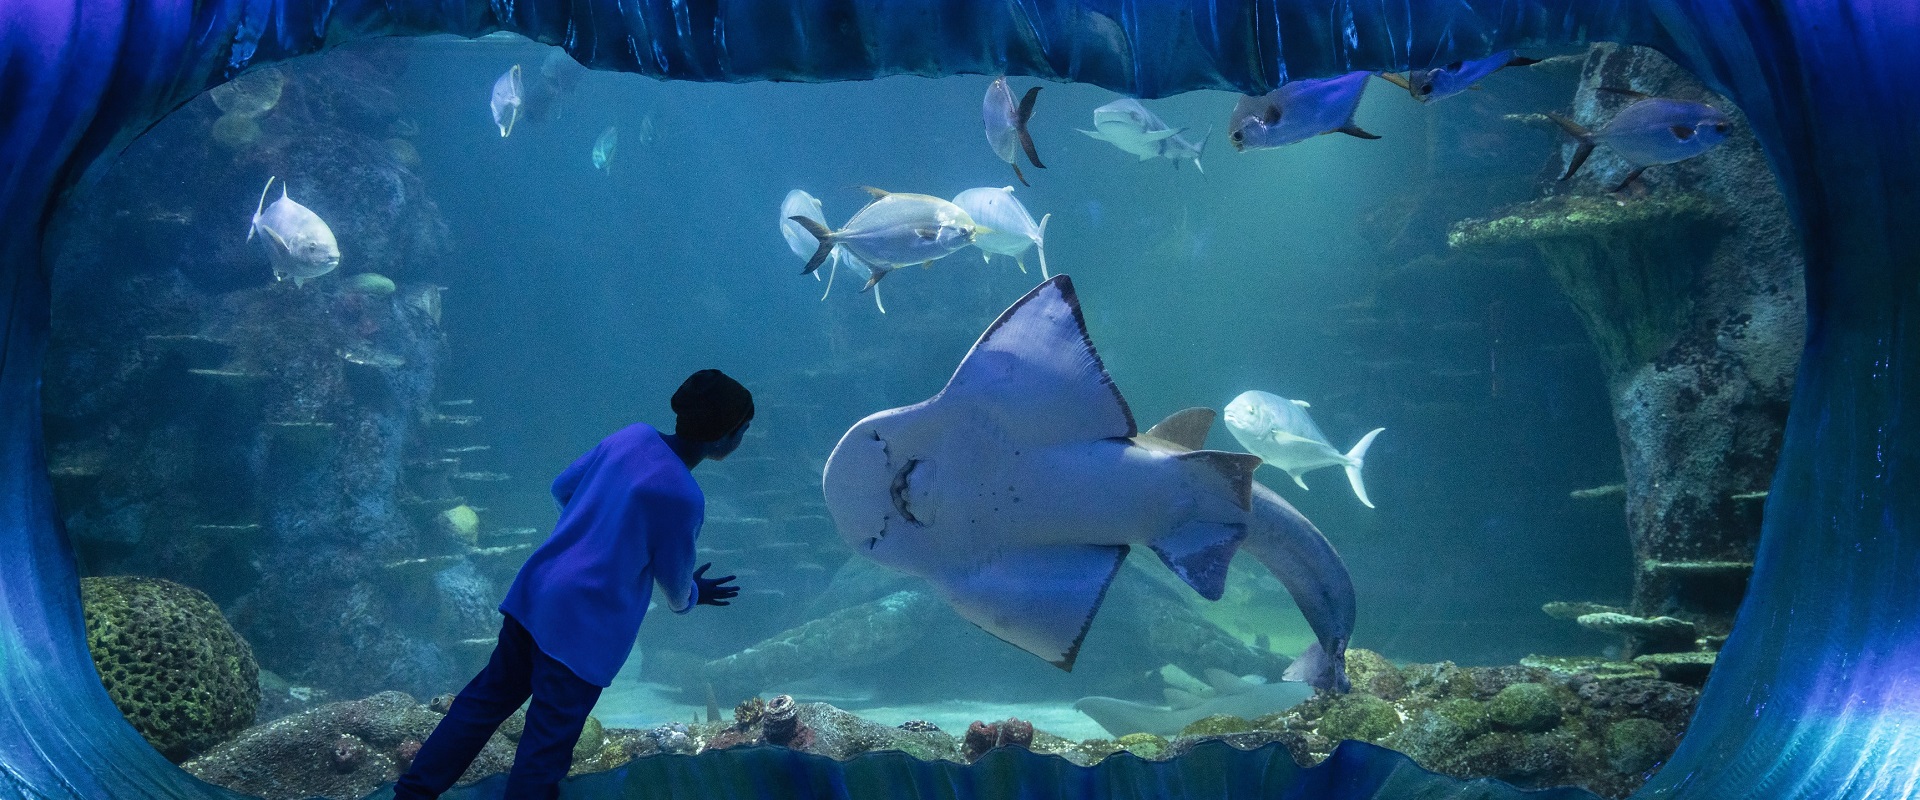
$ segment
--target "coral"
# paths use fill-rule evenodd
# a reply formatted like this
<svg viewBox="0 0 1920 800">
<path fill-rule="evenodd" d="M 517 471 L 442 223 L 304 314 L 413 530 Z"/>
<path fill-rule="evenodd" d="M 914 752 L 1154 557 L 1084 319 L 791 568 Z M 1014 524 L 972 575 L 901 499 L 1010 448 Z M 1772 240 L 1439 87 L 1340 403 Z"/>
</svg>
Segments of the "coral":
<svg viewBox="0 0 1920 800">
<path fill-rule="evenodd" d="M 160 579 L 136 577 L 83 578 L 81 590 L 90 651 L 107 692 L 132 725 L 160 752 L 177 762 L 212 746 L 252 723 L 260 698 L 259 670 L 251 651 L 205 594 L 195 589 Z"/>
<path fill-rule="evenodd" d="M 330 764 L 336 773 L 350 773 L 361 767 L 367 760 L 369 749 L 366 742 L 350 734 L 341 734 L 334 742 L 330 760 Z"/>
<path fill-rule="evenodd" d="M 1180 731 L 1180 736 L 1216 736 L 1253 730 L 1253 724 L 1245 719 L 1229 715 L 1212 715 L 1189 724 Z"/>
<path fill-rule="evenodd" d="M 987 723 L 976 721 L 970 724 L 960 747 L 960 758 L 970 764 L 992 749 L 1003 746 L 1031 747 L 1034 736 L 1033 726 L 1028 722 L 1011 718 L 1001 722 Z"/>
<path fill-rule="evenodd" d="M 1575 738 L 1566 732 L 1538 733 L 1495 732 L 1474 738 L 1451 761 L 1456 770 L 1463 773 L 1497 778 L 1524 788 L 1535 788 L 1559 783 L 1572 766 L 1574 760 Z"/>
<path fill-rule="evenodd" d="M 1121 748 L 1137 756 L 1147 759 L 1158 759 L 1168 748 L 1169 742 L 1164 738 L 1157 735 L 1146 733 L 1133 733 L 1119 738 L 1116 742 Z"/>
<path fill-rule="evenodd" d="M 1606 730 L 1605 745 L 1609 766 L 1619 772 L 1629 774 L 1647 772 L 1671 753 L 1675 745 L 1674 737 L 1660 723 L 1644 718 L 1629 718 L 1611 724 Z"/>
<path fill-rule="evenodd" d="M 1692 648 L 1698 629 L 1692 622 L 1668 616 L 1645 618 L 1620 613 L 1602 612 L 1579 616 L 1575 621 L 1582 627 L 1599 632 L 1619 634 L 1628 637 L 1636 652 L 1661 652 Z"/>
<path fill-rule="evenodd" d="M 1394 699 L 1406 692 L 1406 678 L 1386 659 L 1374 651 L 1358 648 L 1350 648 L 1346 657 L 1346 671 L 1353 688 L 1381 698 Z"/>
<path fill-rule="evenodd" d="M 1572 657 L 1529 655 L 1521 659 L 1520 665 L 1545 670 L 1563 676 L 1582 675 L 1599 679 L 1657 678 L 1656 670 L 1629 662 L 1613 661 L 1605 658 L 1588 656 Z"/>
<path fill-rule="evenodd" d="M 1390 702 L 1371 695 L 1354 693 L 1332 699 L 1319 721 L 1318 732 L 1327 739 L 1335 741 L 1350 739 L 1376 742 L 1397 730 L 1402 722 L 1399 712 Z"/>
<path fill-rule="evenodd" d="M 797 705 L 791 696 L 782 694 L 768 702 L 764 711 L 763 734 L 769 743 L 785 747 L 804 750 L 809 748 L 813 740 L 813 730 L 800 719 Z"/>
<path fill-rule="evenodd" d="M 1716 652 L 1677 652 L 1673 653 L 1655 653 L 1636 657 L 1632 663 L 1639 666 L 1656 670 L 1662 680 L 1698 686 L 1703 685 L 1717 659 Z"/>
<path fill-rule="evenodd" d="M 1514 683 L 1503 689 L 1486 704 L 1487 719 L 1500 729 L 1528 732 L 1546 731 L 1560 723 L 1561 707 L 1552 689 L 1540 683 Z"/>
</svg>

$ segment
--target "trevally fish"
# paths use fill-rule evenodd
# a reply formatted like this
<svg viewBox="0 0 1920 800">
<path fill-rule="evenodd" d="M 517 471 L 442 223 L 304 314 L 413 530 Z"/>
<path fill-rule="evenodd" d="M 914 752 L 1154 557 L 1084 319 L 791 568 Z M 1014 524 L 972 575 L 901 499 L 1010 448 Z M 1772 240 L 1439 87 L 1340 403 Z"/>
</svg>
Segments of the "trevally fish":
<svg viewBox="0 0 1920 800">
<path fill-rule="evenodd" d="M 1264 95 L 1240 98 L 1229 118 L 1229 142 L 1239 151 L 1273 148 L 1336 132 L 1366 139 L 1380 138 L 1356 126 L 1353 117 L 1371 72 L 1356 72 L 1328 79 L 1291 81 Z"/>
<path fill-rule="evenodd" d="M 515 64 L 498 78 L 492 88 L 490 106 L 493 118 L 499 128 L 503 138 L 508 137 L 519 116 L 523 97 L 521 65 Z"/>
<path fill-rule="evenodd" d="M 1731 123 L 1724 113 L 1704 103 L 1651 96 L 1630 90 L 1601 87 L 1601 91 L 1629 96 L 1636 100 L 1597 130 L 1590 130 L 1559 114 L 1547 114 L 1579 143 L 1562 181 L 1570 179 L 1584 163 L 1598 144 L 1606 144 L 1631 165 L 1630 172 L 1612 191 L 1623 191 L 1648 167 L 1673 163 L 1700 155 L 1722 143 L 1730 133 Z"/>
<path fill-rule="evenodd" d="M 340 263 L 340 254 L 335 237 L 328 225 L 314 212 L 289 197 L 283 181 L 283 197 L 269 205 L 263 201 L 276 177 L 270 177 L 262 192 L 250 224 L 248 242 L 259 232 L 269 241 L 269 255 L 276 280 L 293 280 L 297 288 L 303 286 L 305 282 L 333 271 Z"/>
<path fill-rule="evenodd" d="M 837 246 L 864 263 L 872 271 L 865 287 L 870 288 L 896 267 L 911 264 L 927 264 L 972 244 L 979 227 L 963 209 L 944 199 L 922 194 L 892 193 L 870 187 L 863 187 L 876 198 L 854 215 L 842 229 L 831 232 L 823 222 L 799 215 L 788 218 L 798 223 L 817 239 L 817 246 L 802 273 L 811 273 L 821 266 Z"/>
<path fill-rule="evenodd" d="M 988 228 L 989 232 L 977 233 L 972 243 L 982 251 L 985 260 L 991 253 L 1012 256 L 1023 273 L 1027 271 L 1022 256 L 1029 249 L 1037 249 L 1043 278 L 1050 278 L 1044 250 L 1044 238 L 1050 214 L 1044 215 L 1037 224 L 1023 204 L 1013 194 L 1013 186 L 998 188 L 977 188 L 965 190 L 954 198 L 953 203 L 961 208 L 979 225 Z"/>
<path fill-rule="evenodd" d="M 1164 157 L 1178 166 L 1181 161 L 1190 159 L 1196 168 L 1204 172 L 1200 159 L 1210 132 L 1196 144 L 1181 136 L 1185 129 L 1173 129 L 1136 99 L 1123 98 L 1101 106 L 1094 111 L 1094 131 L 1079 129 L 1084 135 L 1110 143 L 1122 151 L 1138 156 L 1141 161 Z"/>
<path fill-rule="evenodd" d="M 926 579 L 957 613 L 997 637 L 1070 671 L 1105 592 L 1133 544 L 1147 544 L 1203 597 L 1220 598 L 1228 564 L 1247 532 L 1256 456 L 1204 450 L 1177 454 L 1135 443 L 1135 421 L 1092 345 L 1071 281 L 1063 274 L 1042 283 L 1004 312 L 969 350 L 945 387 L 929 401 L 872 414 L 852 426 L 834 448 L 823 471 L 823 496 L 837 531 L 852 550 L 884 566 Z"/>
<path fill-rule="evenodd" d="M 1265 462 L 1287 472 L 1302 489 L 1308 488 L 1302 478 L 1305 473 L 1328 466 L 1343 466 L 1353 491 L 1362 504 L 1373 509 L 1362 479 L 1364 458 L 1372 442 L 1385 428 L 1376 428 L 1365 435 L 1345 454 L 1334 448 L 1307 412 L 1308 402 L 1283 398 L 1263 391 L 1247 391 L 1239 395 L 1225 409 L 1225 422 L 1235 439 Z"/>
<path fill-rule="evenodd" d="M 1034 109 L 1034 104 L 1041 87 L 1030 88 L 1016 107 L 1006 77 L 999 77 L 991 84 L 983 100 L 983 116 L 986 139 L 998 157 L 1010 165 L 1023 185 L 1029 185 L 1017 163 L 1021 150 L 1035 168 L 1046 168 L 1039 158 L 1027 126 Z"/>
<path fill-rule="evenodd" d="M 614 157 L 619 139 L 617 127 L 610 126 L 598 137 L 591 152 L 591 157 L 595 168 L 610 173 L 610 164 Z"/>
<path fill-rule="evenodd" d="M 1415 100 L 1430 102 L 1453 96 L 1474 88 L 1480 80 L 1505 67 L 1530 66 L 1540 60 L 1515 55 L 1513 51 L 1507 50 L 1480 59 L 1458 60 L 1444 66 L 1410 71 L 1403 76 L 1395 73 L 1379 73 L 1380 77 L 1408 91 Z"/>
<path fill-rule="evenodd" d="M 817 240 L 795 218 L 806 218 L 823 228 L 827 227 L 822 203 L 805 190 L 793 189 L 786 195 L 781 206 L 780 230 L 791 252 L 803 259 L 810 259 L 817 248 Z M 871 276 L 872 268 L 852 257 L 841 248 L 835 247 L 831 254 L 832 263 L 828 270 L 827 286 L 821 300 L 830 295 L 834 277 L 840 269 L 866 268 Z M 877 308 L 884 314 L 885 310 L 877 285 L 872 287 Z M 818 281 L 821 275 L 815 270 L 814 276 Z"/>
</svg>

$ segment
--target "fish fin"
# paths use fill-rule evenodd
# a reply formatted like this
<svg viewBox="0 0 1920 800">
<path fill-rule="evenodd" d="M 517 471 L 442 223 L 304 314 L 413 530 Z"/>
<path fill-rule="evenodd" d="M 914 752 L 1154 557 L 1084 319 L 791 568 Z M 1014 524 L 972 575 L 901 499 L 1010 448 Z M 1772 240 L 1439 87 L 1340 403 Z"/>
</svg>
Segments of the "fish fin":
<svg viewBox="0 0 1920 800">
<path fill-rule="evenodd" d="M 1044 242 L 1047 226 L 1052 214 L 1048 213 L 1043 215 L 1033 239 L 1035 243 L 1042 272 L 1043 280 L 1051 278 L 1046 259 Z M 1025 271 L 1024 263 L 1021 270 Z"/>
<path fill-rule="evenodd" d="M 1317 640 L 1298 656 L 1282 675 L 1282 681 L 1305 682 L 1319 689 L 1340 693 L 1345 693 L 1350 690 L 1350 683 L 1345 671 L 1345 660 L 1346 642 L 1338 639 L 1335 644 L 1336 653 L 1329 653 Z"/>
<path fill-rule="evenodd" d="M 961 403 L 1001 426 L 1016 449 L 1135 436 L 1137 432 L 1129 407 L 1107 373 L 1088 335 L 1070 277 L 1055 276 L 1031 290 L 991 324 L 971 348 L 945 387 L 931 403 Z"/>
<path fill-rule="evenodd" d="M 1611 94 L 1621 95 L 1637 101 L 1651 99 L 1651 95 L 1627 88 L 1601 86 L 1596 88 L 1596 92 L 1603 92 Z"/>
<path fill-rule="evenodd" d="M 1506 67 L 1525 67 L 1540 63 L 1542 59 L 1535 59 L 1516 55 L 1509 59 L 1503 66 Z"/>
<path fill-rule="evenodd" d="M 1032 186 L 1024 177 L 1024 176 L 1017 162 L 1008 162 L 1023 186 Z"/>
<path fill-rule="evenodd" d="M 1404 74 L 1389 72 L 1377 72 L 1376 76 L 1404 90 L 1411 92 L 1413 88 L 1410 81 Z"/>
<path fill-rule="evenodd" d="M 1199 594 L 1210 601 L 1218 601 L 1223 594 L 1229 565 L 1246 533 L 1245 523 L 1219 523 L 1195 521 L 1181 526 L 1149 543 L 1150 548 L 1159 556 L 1165 565 Z"/>
<path fill-rule="evenodd" d="M 1684 125 L 1673 125 L 1669 127 L 1669 132 L 1678 140 L 1683 142 L 1692 139 L 1696 134 L 1696 130 L 1692 126 Z"/>
<path fill-rule="evenodd" d="M 893 270 L 889 268 L 879 268 L 868 264 L 869 273 L 869 277 L 861 290 L 861 293 L 876 289 L 878 282 Z"/>
<path fill-rule="evenodd" d="M 1304 483 L 1303 476 L 1304 472 L 1288 471 L 1289 475 L 1298 486 L 1303 490 L 1310 491 L 1309 487 Z"/>
<path fill-rule="evenodd" d="M 1637 180 L 1647 167 L 1643 166 L 1638 166 L 1631 170 L 1626 176 L 1611 192 L 1618 193 L 1625 191 L 1635 180 Z"/>
<path fill-rule="evenodd" d="M 1567 170 L 1559 180 L 1563 181 L 1570 179 L 1586 161 L 1594 149 L 1596 142 L 1590 130 L 1568 118 L 1550 111 L 1547 115 L 1564 131 L 1577 140 L 1578 145 Z"/>
<path fill-rule="evenodd" d="M 1129 548 L 1124 545 L 1053 545 L 1007 549 L 1001 556 L 965 574 L 941 576 L 934 581 L 956 612 L 987 632 L 1043 659 L 1070 672 L 1083 640 L 1113 578 L 1123 564 Z"/>
<path fill-rule="evenodd" d="M 1023 257 L 1019 255 L 1015 255 L 1016 265 L 1023 274 L 1028 274 L 1028 270 L 1025 265 Z"/>
<path fill-rule="evenodd" d="M 1173 137 L 1185 132 L 1186 128 L 1170 129 L 1156 131 L 1146 132 L 1142 134 L 1141 139 L 1148 142 L 1156 142 L 1165 140 Z"/>
<path fill-rule="evenodd" d="M 1145 435 L 1159 439 L 1189 450 L 1203 450 L 1206 438 L 1217 416 L 1213 409 L 1205 407 L 1194 407 L 1175 412 L 1148 430 Z"/>
<path fill-rule="evenodd" d="M 917 237 L 923 240 L 931 241 L 938 238 L 939 232 L 939 228 L 917 228 L 913 231 Z"/>
<path fill-rule="evenodd" d="M 822 224 L 805 216 L 796 215 L 788 218 L 800 225 L 818 240 L 818 247 L 803 269 L 802 274 L 810 274 L 819 268 L 833 251 L 832 233 Z"/>
<path fill-rule="evenodd" d="M 1264 125 L 1271 126 L 1278 123 L 1282 117 L 1282 110 L 1276 102 L 1269 101 L 1261 114 L 1260 119 Z"/>
<path fill-rule="evenodd" d="M 856 187 L 868 193 L 876 200 L 886 198 L 890 193 L 884 190 L 869 186 L 864 185 Z"/>
<path fill-rule="evenodd" d="M 1156 153 L 1150 153 L 1146 154 L 1142 154 L 1137 159 L 1142 162 L 1155 159 L 1160 156 Z"/>
<path fill-rule="evenodd" d="M 1031 87 L 1025 94 L 1017 111 L 1015 127 L 1022 147 L 1027 158 L 1034 167 L 1044 169 L 1045 165 L 1039 159 L 1036 148 L 1028 130 L 1028 122 L 1032 115 L 1037 95 L 1042 87 Z"/>
<path fill-rule="evenodd" d="M 1311 408 L 1310 402 L 1297 399 L 1295 399 L 1288 401 L 1301 408 Z"/>
<path fill-rule="evenodd" d="M 933 263 L 932 259 L 920 263 L 919 265 L 921 269 L 926 270 L 930 269 Z"/>
<path fill-rule="evenodd" d="M 260 226 L 259 229 L 266 234 L 270 240 L 280 248 L 280 250 L 287 254 L 291 255 L 291 250 L 290 246 L 284 237 L 272 228 L 267 226 Z"/>
<path fill-rule="evenodd" d="M 1208 450 L 1198 450 L 1174 456 L 1178 460 L 1202 465 L 1206 468 L 1196 472 L 1200 475 L 1214 479 L 1214 488 L 1219 489 L 1232 498 L 1236 506 L 1243 511 L 1250 509 L 1253 473 L 1263 462 L 1259 457 L 1251 454 Z"/>
<path fill-rule="evenodd" d="M 828 269 L 829 274 L 826 281 L 826 286 L 821 299 L 823 301 L 830 295 L 833 284 L 838 272 L 841 267 L 841 263 L 844 258 L 844 253 L 837 250 L 832 253 L 833 264 Z M 817 270 L 814 275 L 818 281 L 819 276 Z"/>
<path fill-rule="evenodd" d="M 264 199 L 271 187 L 277 176 L 270 176 L 261 193 L 257 204 L 256 211 L 252 218 L 247 238 L 247 242 L 252 240 L 255 232 L 259 229 L 259 222 L 264 210 Z"/>
<path fill-rule="evenodd" d="M 1204 704 L 1205 699 L 1194 693 L 1186 690 L 1172 687 L 1163 688 L 1163 696 L 1170 708 L 1176 710 L 1196 708 Z"/>
<path fill-rule="evenodd" d="M 1385 428 L 1377 428 L 1364 435 L 1346 454 L 1347 462 L 1344 466 L 1346 475 L 1357 498 L 1368 508 L 1374 508 L 1367 494 L 1362 478 L 1362 471 L 1365 455 L 1379 433 L 1383 432 Z"/>
<path fill-rule="evenodd" d="M 1102 133 L 1097 131 L 1092 131 L 1076 128 L 1075 130 L 1089 137 L 1097 140 L 1111 143 L 1112 140 Z"/>
<path fill-rule="evenodd" d="M 877 308 L 883 315 L 887 313 L 882 302 L 880 290 L 879 290 L 877 284 L 870 287 L 876 303 Z"/>
<path fill-rule="evenodd" d="M 1338 132 L 1362 139 L 1373 140 L 1382 138 L 1377 135 L 1367 132 L 1350 121 L 1336 130 Z"/>
<path fill-rule="evenodd" d="M 303 288 L 304 284 L 308 279 L 300 276 L 294 276 L 293 281 L 297 288 Z"/>
</svg>

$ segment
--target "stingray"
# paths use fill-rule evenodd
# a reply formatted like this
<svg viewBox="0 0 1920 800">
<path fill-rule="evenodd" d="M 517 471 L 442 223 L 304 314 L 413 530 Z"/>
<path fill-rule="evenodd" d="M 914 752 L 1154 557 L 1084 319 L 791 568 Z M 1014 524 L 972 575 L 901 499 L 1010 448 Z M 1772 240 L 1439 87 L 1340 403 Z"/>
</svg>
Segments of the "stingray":
<svg viewBox="0 0 1920 800">
<path fill-rule="evenodd" d="M 1091 344 L 1070 278 L 1056 275 L 1021 298 L 984 332 L 941 392 L 923 403 L 875 413 L 849 428 L 828 459 L 823 478 L 824 496 L 837 529 L 852 550 L 883 565 L 925 579 L 960 615 L 995 636 L 1069 671 L 1110 583 L 1133 545 L 1147 545 L 1181 579 L 1209 601 L 1221 597 L 1229 563 L 1254 522 L 1254 456 L 1140 440 L 1130 409 Z M 1345 651 L 1343 630 L 1328 649 L 1336 663 Z M 1345 585 L 1345 630 L 1351 630 L 1351 585 Z"/>
<path fill-rule="evenodd" d="M 1169 706 L 1161 707 L 1109 697 L 1093 696 L 1075 701 L 1074 708 L 1092 718 L 1115 737 L 1142 732 L 1168 737 L 1178 735 L 1186 726 L 1210 716 L 1221 715 L 1252 719 L 1291 708 L 1314 694 L 1314 688 L 1305 683 L 1292 681 L 1273 683 L 1236 676 L 1218 669 L 1207 669 L 1206 681 L 1213 691 L 1208 697 L 1169 687 L 1163 691 Z"/>
</svg>

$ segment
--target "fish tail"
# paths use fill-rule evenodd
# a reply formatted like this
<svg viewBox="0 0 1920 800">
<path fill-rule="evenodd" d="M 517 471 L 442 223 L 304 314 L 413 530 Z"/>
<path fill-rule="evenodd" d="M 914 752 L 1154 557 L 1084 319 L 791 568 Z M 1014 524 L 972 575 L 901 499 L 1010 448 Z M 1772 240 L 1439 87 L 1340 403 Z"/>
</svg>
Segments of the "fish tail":
<svg viewBox="0 0 1920 800">
<path fill-rule="evenodd" d="M 1379 433 L 1383 432 L 1385 428 L 1376 428 L 1365 435 L 1346 455 L 1345 471 L 1353 491 L 1362 504 L 1369 508 L 1375 508 L 1369 499 L 1362 479 L 1362 470 L 1366 453 Z"/>
<path fill-rule="evenodd" d="M 1051 278 L 1045 254 L 1044 238 L 1051 213 L 1043 215 L 1033 239 L 1037 250 L 1044 281 Z"/>
<path fill-rule="evenodd" d="M 1028 131 L 1027 124 L 1032 115 L 1037 95 L 1042 87 L 1033 87 L 1027 91 L 1018 107 L 1015 126 L 1019 136 L 1022 147 L 1028 159 L 1034 167 L 1044 169 L 1045 165 L 1039 159 L 1036 148 Z"/>
<path fill-rule="evenodd" d="M 248 233 L 247 240 L 251 241 L 258 227 L 259 221 L 264 209 L 264 200 L 270 190 L 270 188 L 277 176 L 271 176 L 263 188 L 256 209 L 256 211 L 251 220 Z"/>
<path fill-rule="evenodd" d="M 802 274 L 811 274 L 823 264 L 834 249 L 831 232 L 822 224 L 805 216 L 793 216 L 788 219 L 799 224 L 818 240 L 818 247 L 804 268 Z"/>
<path fill-rule="evenodd" d="M 1559 180 L 1563 181 L 1570 179 L 1591 155 L 1596 143 L 1590 130 L 1568 118 L 1556 113 L 1549 112 L 1547 116 L 1555 122 L 1565 132 L 1577 140 L 1578 145 L 1567 170 Z"/>
</svg>

